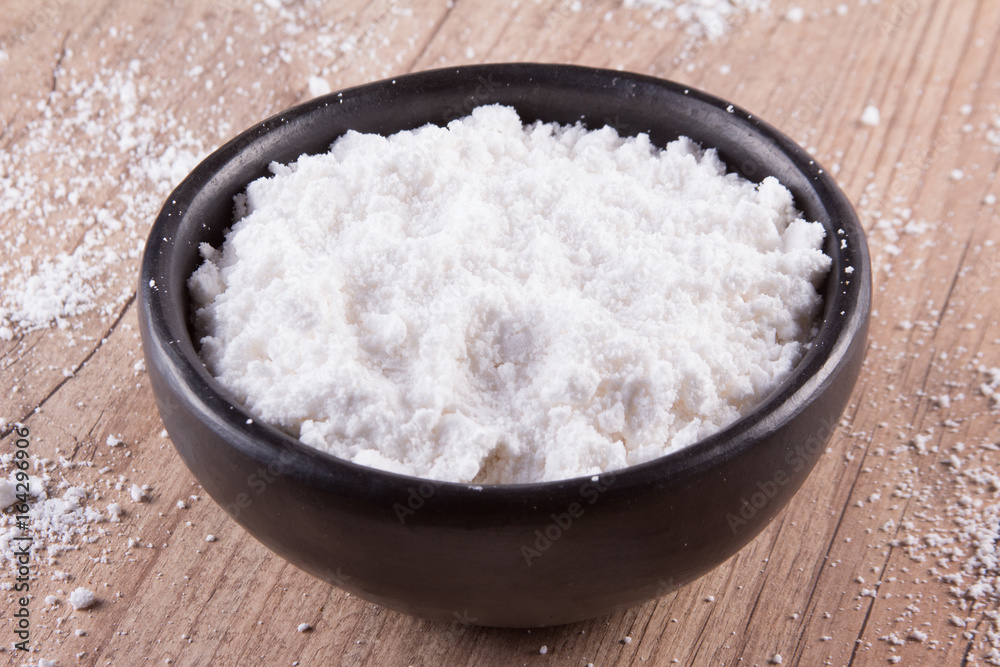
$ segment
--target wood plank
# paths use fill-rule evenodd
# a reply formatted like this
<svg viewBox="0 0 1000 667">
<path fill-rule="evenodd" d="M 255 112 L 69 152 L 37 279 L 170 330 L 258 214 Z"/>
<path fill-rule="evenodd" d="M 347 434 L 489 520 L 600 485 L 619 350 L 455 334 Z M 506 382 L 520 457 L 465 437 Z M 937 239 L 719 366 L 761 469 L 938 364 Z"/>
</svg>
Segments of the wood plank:
<svg viewBox="0 0 1000 667">
<path fill-rule="evenodd" d="M 359 0 L 330 4 L 183 0 L 163 9 L 106 0 L 29 2 L 6 2 L 0 26 L 0 180 L 21 190 L 18 209 L 0 209 L 0 280 L 6 288 L 27 270 L 14 262 L 29 256 L 35 265 L 86 246 L 88 229 L 118 257 L 108 262 L 94 250 L 86 257 L 98 273 L 87 284 L 104 288 L 92 310 L 0 342 L 0 417 L 28 425 L 34 454 L 48 459 L 49 495 L 62 494 L 61 483 L 90 489 L 86 503 L 101 512 L 112 501 L 126 509 L 121 522 L 95 524 L 49 562 L 37 562 L 32 603 L 32 654 L 12 652 L 14 593 L 5 589 L 0 634 L 9 664 L 56 660 L 59 665 L 172 664 L 523 665 L 766 665 L 780 654 L 785 665 L 982 664 L 999 656 L 996 591 L 971 598 L 970 585 L 995 581 L 996 565 L 978 564 L 967 527 L 979 527 L 984 549 L 996 544 L 998 416 L 979 386 L 989 377 L 979 369 L 1000 366 L 1000 328 L 993 288 L 1000 273 L 997 203 L 1000 138 L 1000 6 L 991 0 L 771 0 L 772 11 L 739 18 L 726 36 L 715 42 L 693 42 L 669 12 L 625 8 L 617 0 L 417 3 Z M 142 366 L 134 299 L 139 246 L 169 188 L 202 155 L 256 121 L 310 97 L 310 77 L 320 77 L 335 89 L 416 70 L 448 65 L 516 60 L 577 63 L 654 74 L 712 92 L 758 114 L 814 152 L 858 207 L 872 246 L 876 309 L 865 367 L 842 425 L 805 486 L 772 525 L 738 554 L 702 579 L 643 606 L 569 626 L 531 630 L 502 630 L 424 621 L 380 608 L 310 578 L 252 540 L 203 493 L 166 440 Z M 66 598 L 77 585 L 94 589 L 100 602 L 89 610 L 73 611 Z M 875 128 L 859 122 L 868 103 L 882 111 Z M 149 485 L 147 502 L 132 502 L 131 484 Z M 805 10 L 799 23 L 784 18 L 793 5 Z M 102 210 L 121 227 L 90 217 Z M 13 448 L 8 425 L 0 449 Z M 125 444 L 109 448 L 109 434 Z"/>
</svg>

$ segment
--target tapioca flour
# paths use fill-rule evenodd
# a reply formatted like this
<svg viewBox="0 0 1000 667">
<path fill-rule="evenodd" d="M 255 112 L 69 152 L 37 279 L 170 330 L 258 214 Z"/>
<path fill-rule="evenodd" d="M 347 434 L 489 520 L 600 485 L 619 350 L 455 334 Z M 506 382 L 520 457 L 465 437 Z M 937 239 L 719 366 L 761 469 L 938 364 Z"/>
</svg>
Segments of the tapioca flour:
<svg viewBox="0 0 1000 667">
<path fill-rule="evenodd" d="M 314 447 L 363 465 L 439 480 L 485 483 L 537 482 L 592 474 L 638 464 L 685 447 L 733 422 L 761 402 L 795 368 L 814 336 L 822 301 L 817 290 L 832 262 L 822 251 L 823 226 L 800 218 L 788 190 L 772 177 L 755 184 L 727 171 L 715 153 L 683 138 L 657 149 L 646 135 L 622 138 L 613 130 L 539 123 L 524 125 L 513 109 L 489 105 L 443 127 L 427 126 L 387 137 L 347 132 L 325 155 L 303 156 L 290 165 L 271 164 L 273 176 L 257 180 L 236 198 L 234 222 L 221 248 L 201 247 L 204 262 L 189 280 L 201 355 L 208 369 L 252 414 Z"/>
</svg>

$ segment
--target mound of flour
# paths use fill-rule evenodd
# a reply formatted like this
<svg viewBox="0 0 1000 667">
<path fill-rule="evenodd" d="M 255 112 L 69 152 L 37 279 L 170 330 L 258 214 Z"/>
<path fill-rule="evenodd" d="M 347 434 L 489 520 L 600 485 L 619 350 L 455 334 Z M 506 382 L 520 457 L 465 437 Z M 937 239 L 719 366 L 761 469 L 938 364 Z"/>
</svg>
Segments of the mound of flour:
<svg viewBox="0 0 1000 667">
<path fill-rule="evenodd" d="M 644 135 L 623 139 L 614 130 L 522 122 L 511 108 L 491 105 L 442 127 L 428 126 L 386 137 L 348 132 L 323 155 L 301 157 L 291 165 L 271 164 L 272 177 L 257 180 L 236 198 L 235 221 L 220 250 L 202 244 L 203 263 L 189 279 L 202 358 L 210 372 L 256 416 L 319 449 L 363 465 L 440 480 L 486 483 L 541 482 L 623 468 L 678 450 L 732 422 L 761 402 L 796 367 L 815 331 L 821 299 L 816 290 L 832 262 L 822 251 L 823 226 L 800 219 L 789 192 L 772 177 L 757 185 L 728 173 L 714 152 L 683 138 L 660 150 Z"/>
</svg>

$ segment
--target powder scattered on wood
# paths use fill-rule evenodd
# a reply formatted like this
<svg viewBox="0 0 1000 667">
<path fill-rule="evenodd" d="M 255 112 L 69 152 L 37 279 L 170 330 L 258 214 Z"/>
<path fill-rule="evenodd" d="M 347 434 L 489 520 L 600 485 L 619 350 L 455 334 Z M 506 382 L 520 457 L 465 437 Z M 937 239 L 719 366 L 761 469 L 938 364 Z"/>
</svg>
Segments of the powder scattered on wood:
<svg viewBox="0 0 1000 667">
<path fill-rule="evenodd" d="M 669 11 L 689 36 L 696 38 L 705 38 L 712 41 L 720 39 L 728 33 L 734 23 L 746 14 L 766 11 L 769 7 L 769 0 L 623 0 L 623 9 L 647 9 L 657 12 Z M 660 22 L 654 20 L 653 25 L 657 26 Z"/>
</svg>

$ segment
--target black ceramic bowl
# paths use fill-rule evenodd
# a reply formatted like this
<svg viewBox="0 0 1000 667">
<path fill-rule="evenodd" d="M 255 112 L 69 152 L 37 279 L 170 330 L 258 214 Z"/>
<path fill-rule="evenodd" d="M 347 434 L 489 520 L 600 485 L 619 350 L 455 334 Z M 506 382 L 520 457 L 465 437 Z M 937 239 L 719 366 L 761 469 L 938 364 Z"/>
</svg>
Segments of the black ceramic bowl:
<svg viewBox="0 0 1000 667">
<path fill-rule="evenodd" d="M 825 448 L 856 381 L 864 354 L 870 303 L 870 265 L 864 235 L 852 207 L 831 178 L 802 149 L 767 124 L 722 100 L 676 84 L 640 75 L 562 65 L 509 64 L 430 71 L 357 87 L 310 101 L 252 127 L 207 158 L 174 190 L 152 228 L 143 259 L 139 294 L 141 331 L 147 366 L 162 419 L 179 454 L 209 494 L 255 538 L 302 569 L 375 603 L 432 619 L 493 626 L 542 626 L 582 620 L 646 601 L 694 579 L 726 560 L 761 531 L 795 493 Z M 232 218 L 233 196 L 267 172 L 270 161 L 291 162 L 304 153 L 324 152 L 346 129 L 386 134 L 431 123 L 442 124 L 491 102 L 514 106 L 523 119 L 615 127 L 622 134 L 648 133 L 657 145 L 685 135 L 717 151 L 729 168 L 754 181 L 773 174 L 790 190 L 807 218 L 823 222 L 833 266 L 822 292 L 825 300 L 819 336 L 792 376 L 756 410 L 717 434 L 661 459 L 596 477 L 533 484 L 487 486 L 434 482 L 359 466 L 319 452 L 252 418 L 204 369 L 192 338 L 186 281 L 199 263 L 198 244 L 219 245 Z"/>
</svg>

